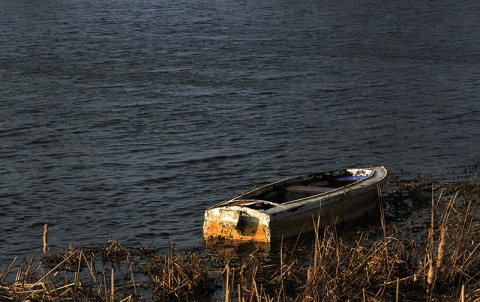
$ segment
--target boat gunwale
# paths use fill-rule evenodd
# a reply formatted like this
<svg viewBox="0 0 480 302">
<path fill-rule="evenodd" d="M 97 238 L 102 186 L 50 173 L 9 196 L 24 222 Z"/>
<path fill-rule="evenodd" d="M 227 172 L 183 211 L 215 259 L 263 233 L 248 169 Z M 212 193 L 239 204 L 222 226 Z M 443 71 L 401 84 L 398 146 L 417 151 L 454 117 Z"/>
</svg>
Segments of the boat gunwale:
<svg viewBox="0 0 480 302">
<path fill-rule="evenodd" d="M 334 189 L 324 193 L 321 193 L 306 197 L 297 199 L 280 204 L 290 209 L 297 207 L 300 207 L 318 200 L 320 199 L 324 199 L 335 196 L 339 194 L 344 194 L 343 190 L 344 191 L 354 191 L 353 187 L 359 186 L 359 188 L 366 188 L 366 191 L 370 185 L 375 185 L 380 182 L 386 177 L 387 173 L 385 173 L 377 181 L 376 176 L 377 172 L 376 168 L 384 168 L 382 167 L 373 167 L 371 175 L 366 177 L 367 178 L 359 180 Z M 362 169 L 345 169 L 346 171 L 351 170 L 362 170 Z M 279 212 L 277 211 L 271 211 L 274 212 Z M 364 171 L 368 169 L 363 169 Z M 266 211 L 267 213 L 270 209 Z"/>
<path fill-rule="evenodd" d="M 311 173 L 307 173 L 272 182 L 239 194 L 230 199 L 226 200 L 211 207 L 208 210 L 216 208 L 231 207 L 237 207 L 240 209 L 246 209 L 246 208 L 266 214 L 272 214 L 295 208 L 304 206 L 307 204 L 315 202 L 320 199 L 324 199 L 346 193 L 343 191 L 353 191 L 355 186 L 366 187 L 380 183 L 387 177 L 387 170 L 382 166 L 375 166 L 377 167 L 361 168 L 349 168 L 323 172 Z M 241 199 L 241 197 L 276 185 L 283 184 L 279 187 L 285 186 L 290 182 L 294 182 L 303 178 L 306 180 L 315 178 L 315 176 L 324 175 L 325 179 L 332 177 L 341 176 L 347 172 L 356 171 L 363 171 L 365 170 L 371 171 L 370 175 L 365 178 L 345 185 L 338 188 L 333 188 L 330 191 L 292 200 L 281 203 L 275 203 L 267 200 L 250 198 Z M 241 205 L 228 204 L 244 200 L 250 202 L 263 202 L 274 205 L 273 207 L 265 210 L 263 209 L 255 209 Z"/>
</svg>

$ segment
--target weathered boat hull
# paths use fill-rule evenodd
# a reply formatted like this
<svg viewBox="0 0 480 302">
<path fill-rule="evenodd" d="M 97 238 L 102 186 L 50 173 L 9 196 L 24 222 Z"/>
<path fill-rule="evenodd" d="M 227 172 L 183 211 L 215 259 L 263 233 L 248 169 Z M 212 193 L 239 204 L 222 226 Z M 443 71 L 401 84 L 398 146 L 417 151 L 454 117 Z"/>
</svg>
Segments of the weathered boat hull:
<svg viewBox="0 0 480 302">
<path fill-rule="evenodd" d="M 310 204 L 299 210 L 294 212 L 282 212 L 272 219 L 270 223 L 271 234 L 270 239 L 278 239 L 282 237 L 296 236 L 302 233 L 314 231 L 316 227 L 320 228 L 345 222 L 361 216 L 372 210 L 375 206 L 378 199 L 378 192 L 375 187 L 375 190 L 371 190 L 358 194 L 336 194 L 321 201 L 321 205 Z"/>
<path fill-rule="evenodd" d="M 302 233 L 313 231 L 317 227 L 323 227 L 340 223 L 360 216 L 373 209 L 379 196 L 382 185 L 386 182 L 387 171 L 382 167 L 360 169 L 350 169 L 312 174 L 307 174 L 275 182 L 244 193 L 208 209 L 205 213 L 203 236 L 207 240 L 211 238 L 231 240 L 245 242 L 251 241 L 262 242 L 270 242 L 285 237 L 296 236 Z M 310 184 L 315 183 L 328 182 L 331 186 L 333 178 L 337 182 L 346 175 L 352 177 L 360 177 L 361 179 L 337 188 L 323 188 Z M 304 183 L 309 186 L 298 186 Z"/>
</svg>

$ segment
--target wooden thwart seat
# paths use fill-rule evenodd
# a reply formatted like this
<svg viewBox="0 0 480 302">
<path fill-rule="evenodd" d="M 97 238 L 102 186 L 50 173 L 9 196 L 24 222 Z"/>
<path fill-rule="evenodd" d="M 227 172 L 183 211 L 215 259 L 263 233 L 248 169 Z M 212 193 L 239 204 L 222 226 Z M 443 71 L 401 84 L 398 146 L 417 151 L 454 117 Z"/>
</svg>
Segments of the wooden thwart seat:
<svg viewBox="0 0 480 302">
<path fill-rule="evenodd" d="M 292 192 L 301 193 L 316 194 L 325 193 L 333 190 L 334 188 L 319 187 L 309 186 L 292 186 L 287 188 L 287 191 Z"/>
</svg>

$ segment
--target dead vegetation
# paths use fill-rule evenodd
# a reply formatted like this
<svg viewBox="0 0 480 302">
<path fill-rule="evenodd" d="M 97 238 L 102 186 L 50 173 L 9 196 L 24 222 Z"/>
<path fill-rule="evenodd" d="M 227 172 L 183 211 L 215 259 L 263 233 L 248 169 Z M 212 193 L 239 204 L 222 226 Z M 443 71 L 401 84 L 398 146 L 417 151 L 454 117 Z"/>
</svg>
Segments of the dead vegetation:
<svg viewBox="0 0 480 302">
<path fill-rule="evenodd" d="M 218 249 L 204 253 L 196 249 L 188 253 L 176 251 L 173 244 L 165 254 L 151 247 L 129 248 L 112 241 L 102 246 L 69 248 L 64 251 L 48 254 L 48 227 L 44 229 L 44 255 L 40 259 L 22 260 L 14 259 L 0 274 L 0 300 L 5 301 L 238 301 L 420 301 L 480 301 L 480 190 L 477 180 L 437 183 L 419 178 L 403 180 L 394 177 L 371 223 L 349 232 L 348 237 L 337 228 L 326 228 L 313 235 L 308 245 L 295 240 L 280 244 L 277 250 L 267 253 L 258 250 Z"/>
</svg>

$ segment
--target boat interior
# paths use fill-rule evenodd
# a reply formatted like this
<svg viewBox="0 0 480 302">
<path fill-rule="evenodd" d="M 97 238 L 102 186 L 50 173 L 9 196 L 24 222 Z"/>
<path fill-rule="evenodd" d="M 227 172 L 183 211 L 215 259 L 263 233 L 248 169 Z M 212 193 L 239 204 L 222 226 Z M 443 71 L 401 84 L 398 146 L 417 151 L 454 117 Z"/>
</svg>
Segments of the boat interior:
<svg viewBox="0 0 480 302">
<path fill-rule="evenodd" d="M 229 205 L 239 205 L 255 209 L 267 210 L 280 204 L 291 202 L 300 199 L 314 196 L 320 194 L 327 193 L 334 190 L 367 178 L 367 176 L 342 175 L 340 176 L 335 176 L 319 178 L 320 177 L 310 177 L 312 178 L 294 180 L 277 183 L 264 187 L 264 189 L 254 190 L 248 193 L 239 196 L 227 204 Z"/>
</svg>

